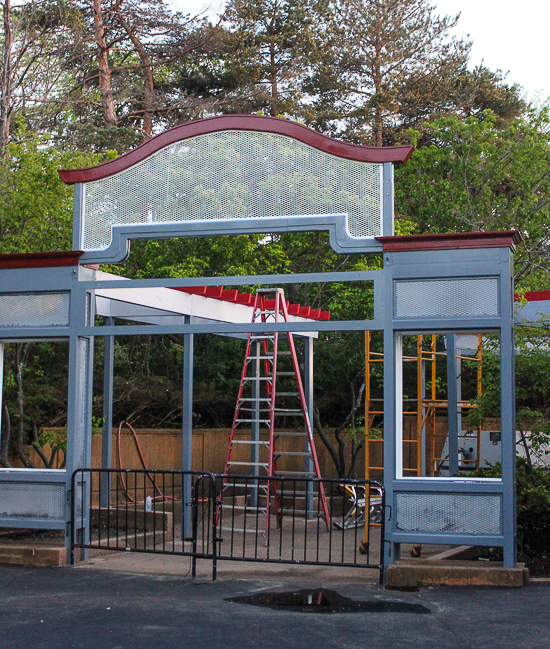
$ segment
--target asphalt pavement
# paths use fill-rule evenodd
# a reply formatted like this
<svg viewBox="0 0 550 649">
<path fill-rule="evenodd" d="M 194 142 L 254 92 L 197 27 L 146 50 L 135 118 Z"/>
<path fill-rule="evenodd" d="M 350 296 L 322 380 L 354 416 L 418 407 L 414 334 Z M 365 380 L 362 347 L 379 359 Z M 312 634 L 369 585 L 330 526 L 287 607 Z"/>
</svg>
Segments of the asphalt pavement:
<svg viewBox="0 0 550 649">
<path fill-rule="evenodd" d="M 317 649 L 456 649 L 550 648 L 550 584 L 538 584 L 518 589 L 490 588 L 422 588 L 416 592 L 382 591 L 359 571 L 332 580 L 330 571 L 287 569 L 265 575 L 257 565 L 254 572 L 228 572 L 215 582 L 202 575 L 194 581 L 187 572 L 189 563 L 181 562 L 181 574 L 147 574 L 87 566 L 60 568 L 31 568 L 0 566 L 0 649 L 214 649 L 303 649 L 313 647 Z M 353 612 L 330 612 L 330 605 L 321 613 L 313 607 L 272 606 L 267 608 L 227 600 L 247 595 L 262 595 L 256 600 L 265 600 L 270 593 L 301 593 L 293 598 L 302 597 L 311 590 L 312 594 L 301 602 L 322 601 L 319 592 L 335 591 L 349 602 L 365 602 Z"/>
</svg>

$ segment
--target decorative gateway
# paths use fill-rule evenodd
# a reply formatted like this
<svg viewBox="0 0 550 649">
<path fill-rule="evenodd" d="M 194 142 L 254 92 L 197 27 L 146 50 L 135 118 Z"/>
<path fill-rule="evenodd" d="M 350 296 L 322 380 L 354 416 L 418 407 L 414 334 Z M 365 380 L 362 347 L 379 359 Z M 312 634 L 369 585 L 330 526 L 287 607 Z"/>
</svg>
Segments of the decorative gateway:
<svg viewBox="0 0 550 649">
<path fill-rule="evenodd" d="M 185 349 L 184 383 L 183 469 L 191 469 L 193 334 L 205 333 L 246 337 L 251 333 L 286 332 L 308 338 L 308 363 L 313 362 L 312 343 L 318 332 L 335 330 L 384 331 L 384 483 L 386 494 L 386 565 L 397 559 L 401 543 L 440 543 L 503 546 L 505 567 L 515 566 L 515 467 L 512 256 L 517 234 L 508 232 L 395 237 L 393 225 L 393 166 L 410 158 L 411 146 L 379 148 L 356 146 L 333 140 L 290 121 L 256 116 L 222 116 L 187 124 L 165 132 L 116 160 L 87 169 L 59 171 L 64 182 L 75 184 L 73 253 L 0 256 L 0 360 L 4 341 L 69 339 L 69 370 L 67 471 L 0 470 L 0 526 L 66 529 L 68 546 L 76 540 L 85 547 L 90 521 L 80 510 L 77 527 L 70 533 L 70 498 L 85 504 L 91 485 L 83 478 L 71 489 L 73 472 L 90 466 L 93 337 L 104 336 L 109 346 L 115 335 L 184 333 Z M 502 448 L 502 478 L 493 480 L 403 475 L 402 342 L 405 334 L 497 334 L 500 341 Z M 377 271 L 217 278 L 122 280 L 92 269 L 89 264 L 120 262 L 127 257 L 131 239 L 306 231 L 328 230 L 332 247 L 339 252 L 381 252 L 384 267 Z M 244 304 L 219 301 L 219 308 L 205 309 L 210 290 L 223 284 L 227 289 L 244 285 L 271 286 L 334 281 L 368 281 L 374 284 L 374 317 L 369 320 L 312 320 L 298 316 L 272 323 L 253 322 L 243 316 Z M 107 363 L 105 399 L 109 405 L 112 364 Z M 450 453 L 457 453 L 457 439 L 449 437 Z M 98 326 L 94 314 L 106 315 L 106 325 Z M 110 466 L 109 444 L 105 444 L 104 466 Z M 116 317 L 136 323 L 113 325 Z M 184 528 L 191 520 L 184 506 Z M 196 294 L 196 287 L 205 287 L 204 295 Z"/>
</svg>

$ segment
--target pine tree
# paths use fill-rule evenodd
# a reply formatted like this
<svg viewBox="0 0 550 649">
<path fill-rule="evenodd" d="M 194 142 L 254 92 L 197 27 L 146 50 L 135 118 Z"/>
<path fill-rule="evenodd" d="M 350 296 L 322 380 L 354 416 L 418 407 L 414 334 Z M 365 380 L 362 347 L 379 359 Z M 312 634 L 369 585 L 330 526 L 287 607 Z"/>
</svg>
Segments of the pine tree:
<svg viewBox="0 0 550 649">
<path fill-rule="evenodd" d="M 470 43 L 449 36 L 459 17 L 438 16 L 427 0 L 336 0 L 331 3 L 327 26 L 329 40 L 324 64 L 312 79 L 310 89 L 316 96 L 314 107 L 320 114 L 317 120 L 318 127 L 338 133 L 344 132 L 348 139 L 380 145 L 385 143 L 387 133 L 392 131 L 400 123 L 400 112 L 408 91 L 423 80 L 455 77 L 465 70 L 470 48 Z"/>
<path fill-rule="evenodd" d="M 299 118 L 307 102 L 304 92 L 304 84 L 312 69 L 321 58 L 322 34 L 320 19 L 323 4 L 317 0 L 231 0 L 225 14 L 228 23 L 224 54 L 224 78 L 229 104 L 223 109 L 230 112 L 253 112 L 262 111 L 272 116 L 282 115 Z"/>
</svg>

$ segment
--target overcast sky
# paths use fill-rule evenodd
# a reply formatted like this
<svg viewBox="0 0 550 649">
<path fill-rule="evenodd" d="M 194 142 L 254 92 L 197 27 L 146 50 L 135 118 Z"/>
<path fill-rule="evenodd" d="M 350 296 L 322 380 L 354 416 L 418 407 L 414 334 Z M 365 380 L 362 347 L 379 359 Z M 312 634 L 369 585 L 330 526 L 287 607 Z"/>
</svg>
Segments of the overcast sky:
<svg viewBox="0 0 550 649">
<path fill-rule="evenodd" d="M 471 62 L 474 66 L 483 60 L 486 66 L 494 70 L 499 68 L 508 73 L 508 82 L 522 84 L 529 99 L 546 100 L 550 95 L 550 40 L 548 36 L 550 25 L 550 0 L 525 0 L 513 3 L 509 0 L 433 0 L 439 13 L 454 15 L 461 12 L 461 17 L 455 32 L 457 36 L 465 37 L 469 36 L 473 43 Z M 172 0 L 172 4 L 178 9 L 188 12 L 196 12 L 210 4 L 214 9 L 223 5 L 223 0 L 212 0 L 208 3 L 203 0 Z"/>
</svg>

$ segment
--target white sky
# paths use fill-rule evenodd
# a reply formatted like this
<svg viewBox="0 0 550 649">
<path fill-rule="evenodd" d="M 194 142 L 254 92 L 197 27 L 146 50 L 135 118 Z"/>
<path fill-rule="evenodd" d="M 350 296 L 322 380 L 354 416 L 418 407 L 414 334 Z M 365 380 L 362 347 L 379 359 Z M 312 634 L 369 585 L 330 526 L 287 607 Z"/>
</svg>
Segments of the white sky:
<svg viewBox="0 0 550 649">
<path fill-rule="evenodd" d="M 509 73 L 507 79 L 511 83 L 518 83 L 522 85 L 529 99 L 546 100 L 550 95 L 550 40 L 548 36 L 550 25 L 550 0 L 525 0 L 513 3 L 509 0 L 432 0 L 440 14 L 462 14 L 454 34 L 461 37 L 469 37 L 473 42 L 471 62 L 473 66 L 483 61 L 486 66 L 493 70 L 500 69 Z M 173 6 L 182 11 L 195 13 L 209 6 L 214 10 L 224 4 L 222 0 L 172 0 Z"/>
</svg>

